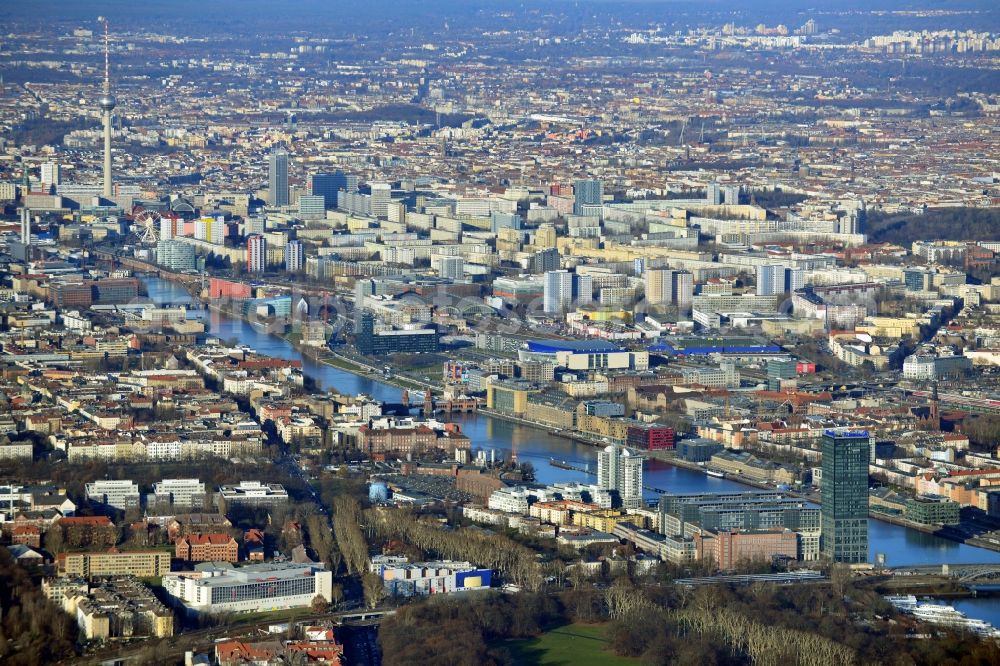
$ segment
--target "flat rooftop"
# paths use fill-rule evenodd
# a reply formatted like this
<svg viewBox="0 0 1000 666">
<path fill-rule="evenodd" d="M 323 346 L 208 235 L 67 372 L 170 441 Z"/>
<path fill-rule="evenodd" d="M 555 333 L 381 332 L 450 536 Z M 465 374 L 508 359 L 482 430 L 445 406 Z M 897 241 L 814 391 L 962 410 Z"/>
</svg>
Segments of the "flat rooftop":
<svg viewBox="0 0 1000 666">
<path fill-rule="evenodd" d="M 529 351 L 539 353 L 555 353 L 559 351 L 567 351 L 575 353 L 606 352 L 614 352 L 621 351 L 620 347 L 609 342 L 596 340 L 564 340 L 547 339 L 543 340 L 531 340 L 527 342 Z"/>
<path fill-rule="evenodd" d="M 205 576 L 196 582 L 200 585 L 211 587 L 218 586 L 228 586 L 233 584 L 263 582 L 314 576 L 316 570 L 324 570 L 325 566 L 319 563 L 304 564 L 292 563 L 265 563 L 235 568 L 214 568 L 204 571 Z"/>
</svg>

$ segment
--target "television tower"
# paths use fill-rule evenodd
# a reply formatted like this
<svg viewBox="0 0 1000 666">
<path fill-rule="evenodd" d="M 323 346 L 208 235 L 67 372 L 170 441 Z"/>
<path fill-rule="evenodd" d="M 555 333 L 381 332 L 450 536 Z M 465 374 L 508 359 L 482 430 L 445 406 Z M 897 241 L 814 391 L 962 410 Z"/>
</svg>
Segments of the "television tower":
<svg viewBox="0 0 1000 666">
<path fill-rule="evenodd" d="M 104 24 L 104 48 L 105 62 L 103 91 L 98 103 L 102 111 L 103 119 L 104 144 L 103 179 L 103 195 L 106 199 L 113 195 L 112 186 L 111 132 L 112 112 L 116 105 L 116 98 L 111 94 L 109 64 L 109 28 L 107 19 L 102 16 L 97 19 Z"/>
</svg>

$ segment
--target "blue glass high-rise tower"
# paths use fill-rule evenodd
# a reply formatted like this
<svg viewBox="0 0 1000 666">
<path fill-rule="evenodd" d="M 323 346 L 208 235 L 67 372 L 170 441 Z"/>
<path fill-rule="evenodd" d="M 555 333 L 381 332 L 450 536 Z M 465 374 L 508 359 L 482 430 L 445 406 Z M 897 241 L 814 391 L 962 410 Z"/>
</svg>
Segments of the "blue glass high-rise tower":
<svg viewBox="0 0 1000 666">
<path fill-rule="evenodd" d="M 862 431 L 843 432 L 830 430 L 825 432 L 822 438 L 822 464 L 821 553 L 833 562 L 854 563 L 868 562 L 868 468 L 870 457 L 870 437 L 868 432 Z"/>
</svg>

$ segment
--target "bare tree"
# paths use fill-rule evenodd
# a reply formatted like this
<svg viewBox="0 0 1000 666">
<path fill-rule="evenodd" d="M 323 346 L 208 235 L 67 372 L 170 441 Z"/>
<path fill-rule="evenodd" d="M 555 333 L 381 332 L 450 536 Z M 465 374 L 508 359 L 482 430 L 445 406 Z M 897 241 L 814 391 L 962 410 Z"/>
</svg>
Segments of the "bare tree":
<svg viewBox="0 0 1000 666">
<path fill-rule="evenodd" d="M 843 597 L 848 591 L 850 587 L 852 575 L 850 567 L 842 563 L 834 563 L 831 567 L 830 571 L 831 587 L 834 594 L 839 597 Z"/>
<path fill-rule="evenodd" d="M 52 525 L 44 534 L 43 544 L 46 550 L 52 554 L 56 555 L 62 552 L 64 548 L 63 528 L 59 525 Z"/>
<path fill-rule="evenodd" d="M 574 589 L 578 589 L 586 583 L 588 577 L 586 572 L 584 569 L 582 560 L 570 566 L 568 575 L 571 583 Z"/>
<path fill-rule="evenodd" d="M 338 549 L 342 553 L 349 575 L 354 575 L 362 572 L 367 568 L 368 558 L 368 546 L 360 527 L 360 507 L 354 498 L 347 496 L 338 496 L 334 502 L 334 527 L 333 531 Z"/>
<path fill-rule="evenodd" d="M 334 606 L 338 606 L 344 599 L 344 595 L 343 586 L 339 584 L 334 584 L 331 589 L 331 602 Z"/>
<path fill-rule="evenodd" d="M 605 591 L 605 603 L 607 604 L 609 617 L 616 620 L 625 619 L 637 613 L 647 611 L 653 608 L 652 604 L 641 590 L 634 585 L 627 577 L 623 576 L 616 579 Z"/>
<path fill-rule="evenodd" d="M 380 576 L 373 572 L 365 574 L 362 578 L 362 584 L 365 601 L 369 609 L 375 609 L 387 594 L 382 580 Z"/>
</svg>

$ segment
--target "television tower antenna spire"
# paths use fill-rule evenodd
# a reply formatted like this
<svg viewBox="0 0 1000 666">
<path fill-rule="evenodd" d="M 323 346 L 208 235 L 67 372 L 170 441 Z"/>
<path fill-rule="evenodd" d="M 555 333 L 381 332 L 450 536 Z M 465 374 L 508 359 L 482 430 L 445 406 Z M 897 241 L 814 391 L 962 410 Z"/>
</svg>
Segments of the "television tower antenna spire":
<svg viewBox="0 0 1000 666">
<path fill-rule="evenodd" d="M 105 18 L 103 22 L 104 26 L 104 82 L 103 93 L 110 94 L 110 77 L 109 54 L 109 26 L 108 22 Z"/>
</svg>

